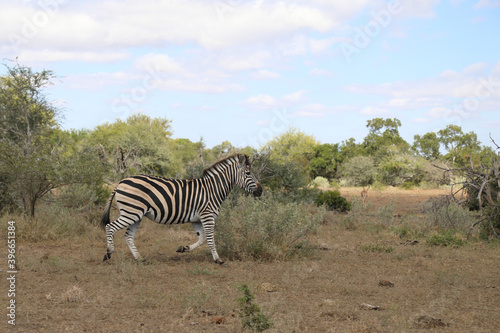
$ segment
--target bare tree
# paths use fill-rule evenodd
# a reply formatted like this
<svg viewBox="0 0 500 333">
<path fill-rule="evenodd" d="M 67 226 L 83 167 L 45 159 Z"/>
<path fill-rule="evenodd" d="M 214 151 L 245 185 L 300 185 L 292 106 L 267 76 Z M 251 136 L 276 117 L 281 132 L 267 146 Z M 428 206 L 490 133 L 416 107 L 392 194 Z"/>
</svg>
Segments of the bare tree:
<svg viewBox="0 0 500 333">
<path fill-rule="evenodd" d="M 449 196 L 456 202 L 465 205 L 470 209 L 479 211 L 479 216 L 478 220 L 471 223 L 469 234 L 470 235 L 476 227 L 481 226 L 483 231 L 487 232 L 489 237 L 499 238 L 500 228 L 500 157 L 499 152 L 500 148 L 490 136 L 491 140 L 496 147 L 495 151 L 489 156 L 485 158 L 479 163 L 474 164 L 472 157 L 470 159 L 470 164 L 461 168 L 449 169 L 445 169 L 435 165 L 446 172 L 460 175 L 459 181 L 452 184 L 452 189 Z"/>
</svg>

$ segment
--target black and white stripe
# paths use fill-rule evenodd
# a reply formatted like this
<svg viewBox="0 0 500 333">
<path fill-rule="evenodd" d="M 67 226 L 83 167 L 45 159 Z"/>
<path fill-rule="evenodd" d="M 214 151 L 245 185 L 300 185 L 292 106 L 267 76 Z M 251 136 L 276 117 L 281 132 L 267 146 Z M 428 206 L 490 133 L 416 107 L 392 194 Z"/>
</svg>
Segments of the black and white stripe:
<svg viewBox="0 0 500 333">
<path fill-rule="evenodd" d="M 222 203 L 235 185 L 256 196 L 260 196 L 262 192 L 262 187 L 250 170 L 249 156 L 237 154 L 220 161 L 205 170 L 201 178 L 188 180 L 172 179 L 143 175 L 138 175 L 124 179 L 117 186 L 111 195 L 106 206 L 101 223 L 102 227 L 106 229 L 107 241 L 107 251 L 103 260 L 109 259 L 114 251 L 113 235 L 118 230 L 126 228 L 125 239 L 134 257 L 138 260 L 142 259 L 134 244 L 134 237 L 144 215 L 155 222 L 163 224 L 186 223 L 192 223 L 198 238 L 197 242 L 188 246 L 180 246 L 177 251 L 182 252 L 191 251 L 207 241 L 215 262 L 222 264 L 215 247 L 214 238 L 215 219 L 218 215 Z M 112 201 L 115 195 L 120 214 L 117 220 L 110 222 L 109 215 Z"/>
</svg>

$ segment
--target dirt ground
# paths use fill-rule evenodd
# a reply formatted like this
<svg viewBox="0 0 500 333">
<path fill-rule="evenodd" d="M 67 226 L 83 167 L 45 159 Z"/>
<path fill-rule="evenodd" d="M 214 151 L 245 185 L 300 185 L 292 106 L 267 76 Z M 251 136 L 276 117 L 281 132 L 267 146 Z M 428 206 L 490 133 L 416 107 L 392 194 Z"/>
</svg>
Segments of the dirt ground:
<svg viewBox="0 0 500 333">
<path fill-rule="evenodd" d="M 244 332 L 238 314 L 239 284 L 247 283 L 256 297 L 254 302 L 271 318 L 273 325 L 269 332 L 452 332 L 500 332 L 500 246 L 473 241 L 460 248 L 428 246 L 423 239 L 418 242 L 404 242 L 388 230 L 374 230 L 367 228 L 349 230 L 341 226 L 342 215 L 332 215 L 310 240 L 318 248 L 310 257 L 283 262 L 232 261 L 224 267 L 213 264 L 207 245 L 191 253 L 175 254 L 176 247 L 192 243 L 196 238 L 189 226 L 167 227 L 144 221 L 135 240 L 137 247 L 147 261 L 139 264 L 134 261 L 122 237 L 123 231 L 115 236 L 116 251 L 111 261 L 101 262 L 105 251 L 105 238 L 102 230 L 96 228 L 95 232 L 79 239 L 17 244 L 16 327 L 7 324 L 8 288 L 6 259 L 0 260 L 0 314 L 0 332 Z M 393 203 L 395 216 L 421 215 L 422 202 L 445 193 L 441 190 L 409 190 L 387 189 L 383 191 L 369 190 L 368 199 L 372 209 Z M 359 197 L 361 188 L 340 190 L 346 197 Z M 365 250 L 374 245 L 385 246 L 394 250 L 369 252 Z M 2 234 L 2 258 L 7 258 L 6 239 Z"/>
</svg>

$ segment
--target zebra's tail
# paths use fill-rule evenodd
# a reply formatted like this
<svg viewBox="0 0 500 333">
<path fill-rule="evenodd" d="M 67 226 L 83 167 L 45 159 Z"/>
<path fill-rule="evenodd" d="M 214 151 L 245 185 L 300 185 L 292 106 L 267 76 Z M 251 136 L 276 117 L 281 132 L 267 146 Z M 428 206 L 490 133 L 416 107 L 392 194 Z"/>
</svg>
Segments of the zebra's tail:
<svg viewBox="0 0 500 333">
<path fill-rule="evenodd" d="M 113 199 L 116 193 L 116 187 L 111 194 L 109 198 L 105 207 L 103 215 L 101 221 L 101 225 L 102 229 L 105 229 L 106 227 L 110 222 L 110 211 Z"/>
</svg>

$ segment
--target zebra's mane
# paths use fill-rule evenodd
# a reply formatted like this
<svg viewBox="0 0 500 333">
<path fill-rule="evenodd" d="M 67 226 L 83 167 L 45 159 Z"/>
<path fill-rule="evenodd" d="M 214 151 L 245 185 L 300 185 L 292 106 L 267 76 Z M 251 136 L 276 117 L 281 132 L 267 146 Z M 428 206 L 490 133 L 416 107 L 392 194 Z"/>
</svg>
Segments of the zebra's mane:
<svg viewBox="0 0 500 333">
<path fill-rule="evenodd" d="M 245 164 L 249 165 L 250 163 L 249 158 L 247 155 L 239 154 L 234 154 L 219 161 L 213 164 L 209 167 L 203 170 L 203 172 L 202 176 L 206 176 L 208 172 L 209 171 L 215 168 L 219 165 L 225 163 L 227 161 L 232 159 L 237 161 L 238 163 L 243 156 L 245 159 Z"/>
</svg>

